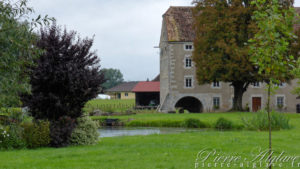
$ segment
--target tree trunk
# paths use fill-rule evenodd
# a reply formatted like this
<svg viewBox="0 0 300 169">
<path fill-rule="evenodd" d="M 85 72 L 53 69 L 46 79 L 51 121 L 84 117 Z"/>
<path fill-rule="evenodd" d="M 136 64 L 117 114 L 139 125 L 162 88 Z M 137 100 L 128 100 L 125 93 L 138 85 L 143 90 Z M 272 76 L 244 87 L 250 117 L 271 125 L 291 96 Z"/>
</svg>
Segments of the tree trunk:
<svg viewBox="0 0 300 169">
<path fill-rule="evenodd" d="M 268 87 L 268 92 L 267 107 L 268 117 L 269 133 L 269 157 L 268 155 L 269 159 L 268 159 L 269 161 L 269 169 L 272 169 L 272 134 L 271 121 L 270 102 L 271 89 L 271 85 L 269 82 Z"/>
<path fill-rule="evenodd" d="M 243 107 L 242 100 L 244 92 L 246 91 L 249 84 L 250 83 L 244 82 L 240 82 L 241 81 L 237 82 L 233 82 L 232 85 L 234 89 L 234 93 L 233 104 L 232 111 L 243 111 Z"/>
</svg>

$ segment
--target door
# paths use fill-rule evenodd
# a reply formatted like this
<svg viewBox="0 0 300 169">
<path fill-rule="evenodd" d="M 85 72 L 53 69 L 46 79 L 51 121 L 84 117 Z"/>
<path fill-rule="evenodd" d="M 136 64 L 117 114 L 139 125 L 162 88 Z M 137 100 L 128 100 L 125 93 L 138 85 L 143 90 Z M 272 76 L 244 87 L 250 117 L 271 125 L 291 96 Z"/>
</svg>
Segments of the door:
<svg viewBox="0 0 300 169">
<path fill-rule="evenodd" d="M 252 111 L 255 112 L 261 109 L 261 97 L 253 97 L 252 100 Z"/>
</svg>

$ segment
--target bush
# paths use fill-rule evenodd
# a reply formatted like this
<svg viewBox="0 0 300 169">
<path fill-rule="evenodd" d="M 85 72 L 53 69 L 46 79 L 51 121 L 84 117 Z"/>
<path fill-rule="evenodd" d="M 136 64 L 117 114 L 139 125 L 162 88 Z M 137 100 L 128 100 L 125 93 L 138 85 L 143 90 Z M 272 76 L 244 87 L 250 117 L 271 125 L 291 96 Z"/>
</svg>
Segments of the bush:
<svg viewBox="0 0 300 169">
<path fill-rule="evenodd" d="M 36 148 L 41 147 L 48 146 L 50 142 L 50 123 L 47 121 L 38 121 L 34 123 L 25 123 L 22 125 L 24 129 L 23 137 L 25 141 L 28 148 Z"/>
<path fill-rule="evenodd" d="M 52 121 L 50 124 L 50 136 L 51 140 L 50 145 L 54 147 L 62 147 L 67 146 L 70 144 L 70 140 L 72 132 L 76 125 L 75 124 L 75 120 L 69 117 L 65 116 L 61 117 L 60 117 L 58 121 Z"/>
<path fill-rule="evenodd" d="M 70 143 L 76 145 L 87 145 L 96 144 L 99 138 L 98 128 L 96 122 L 93 121 L 90 117 L 86 116 L 87 117 L 82 117 L 77 119 L 76 121 L 77 123 L 76 127 L 73 131 L 71 135 Z"/>
<path fill-rule="evenodd" d="M 93 39 L 84 39 L 76 38 L 76 32 L 62 31 L 59 27 L 55 25 L 41 30 L 37 46 L 45 52 L 37 59 L 35 61 L 36 66 L 31 67 L 30 72 L 30 83 L 32 87 L 31 94 L 29 95 L 24 94 L 22 97 L 22 101 L 24 105 L 29 107 L 29 111 L 35 119 L 47 119 L 50 121 L 56 121 L 63 116 L 68 116 L 75 119 L 83 115 L 82 109 L 87 101 L 97 96 L 101 88 L 101 85 L 104 81 L 103 75 L 100 72 L 100 61 L 95 52 L 90 51 L 93 43 Z"/>
<path fill-rule="evenodd" d="M 215 127 L 217 129 L 221 130 L 225 130 L 232 129 L 233 128 L 233 124 L 232 121 L 230 121 L 222 117 L 220 118 L 219 118 L 215 124 L 214 128 Z"/>
<path fill-rule="evenodd" d="M 242 118 L 243 123 L 246 129 L 250 130 L 254 130 L 267 131 L 269 128 L 268 119 L 268 115 L 266 111 L 264 110 L 262 110 L 258 112 L 257 111 L 256 115 L 250 118 Z M 289 118 L 283 114 L 282 113 L 272 112 L 271 113 L 271 128 L 274 130 L 286 129 L 290 129 L 291 127 L 289 123 Z"/>
<path fill-rule="evenodd" d="M 26 146 L 24 139 L 22 138 L 23 128 L 17 125 L 13 124 L 10 125 L 5 127 L 0 127 L 0 148 L 3 149 L 18 149 L 25 148 Z"/>
<path fill-rule="evenodd" d="M 185 119 L 183 123 L 183 127 L 192 128 L 203 128 L 207 127 L 207 125 L 199 120 L 198 119 L 190 118 L 189 119 Z"/>
</svg>

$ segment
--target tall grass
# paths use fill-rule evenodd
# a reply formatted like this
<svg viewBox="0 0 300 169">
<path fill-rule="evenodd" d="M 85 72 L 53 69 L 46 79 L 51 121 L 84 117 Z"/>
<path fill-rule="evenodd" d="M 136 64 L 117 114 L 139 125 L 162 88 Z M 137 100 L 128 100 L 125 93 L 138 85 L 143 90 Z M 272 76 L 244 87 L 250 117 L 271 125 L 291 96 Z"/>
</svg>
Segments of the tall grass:
<svg viewBox="0 0 300 169">
<path fill-rule="evenodd" d="M 266 131 L 269 129 L 268 122 L 268 115 L 266 111 L 264 110 L 262 110 L 258 112 L 257 111 L 256 115 L 249 118 L 242 118 L 243 123 L 246 129 L 251 130 L 255 130 Z M 282 113 L 274 112 L 275 111 L 271 112 L 271 126 L 273 130 L 288 129 L 292 128 L 291 127 L 291 125 L 289 123 L 290 119 Z"/>
</svg>

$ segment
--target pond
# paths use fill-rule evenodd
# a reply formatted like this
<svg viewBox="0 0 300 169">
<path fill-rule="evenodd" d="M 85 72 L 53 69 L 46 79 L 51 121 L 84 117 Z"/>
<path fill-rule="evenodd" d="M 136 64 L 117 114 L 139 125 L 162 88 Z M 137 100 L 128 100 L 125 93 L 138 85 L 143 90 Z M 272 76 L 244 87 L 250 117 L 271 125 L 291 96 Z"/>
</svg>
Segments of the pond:
<svg viewBox="0 0 300 169">
<path fill-rule="evenodd" d="M 167 134 L 187 132 L 198 132 L 206 130 L 204 129 L 197 129 L 179 128 L 170 128 L 152 127 L 104 127 L 106 128 L 102 128 L 98 129 L 101 138 L 106 137 L 128 136 L 141 135 L 161 134 Z"/>
</svg>

